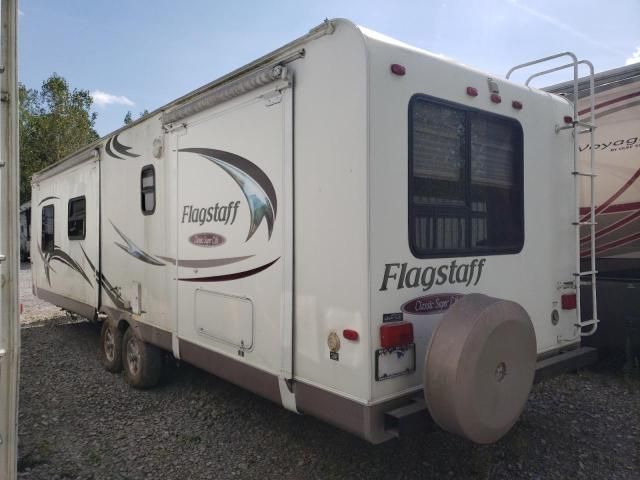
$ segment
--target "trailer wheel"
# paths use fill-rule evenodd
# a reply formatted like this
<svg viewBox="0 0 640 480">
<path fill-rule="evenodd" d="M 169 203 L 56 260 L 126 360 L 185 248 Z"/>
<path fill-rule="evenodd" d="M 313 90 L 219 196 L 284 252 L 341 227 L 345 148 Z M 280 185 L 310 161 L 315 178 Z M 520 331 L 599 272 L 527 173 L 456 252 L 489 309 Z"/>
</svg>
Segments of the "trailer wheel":
<svg viewBox="0 0 640 480">
<path fill-rule="evenodd" d="M 125 380 L 133 387 L 142 389 L 154 386 L 158 383 L 162 369 L 162 359 L 160 349 L 139 339 L 133 329 L 134 328 L 128 328 L 123 337 L 122 360 Z"/>
<path fill-rule="evenodd" d="M 101 331 L 100 340 L 99 357 L 102 364 L 106 370 L 112 373 L 119 373 L 123 369 L 122 358 L 122 333 L 113 322 L 106 320 L 103 323 Z"/>
<path fill-rule="evenodd" d="M 518 419 L 525 405 L 533 383 L 536 363 L 536 343 L 534 327 L 526 311 L 517 303 L 477 294 L 471 294 L 463 297 L 448 310 L 432 335 L 425 357 L 424 380 L 425 401 L 434 420 L 441 428 L 481 444 L 493 443 L 506 434 Z"/>
</svg>

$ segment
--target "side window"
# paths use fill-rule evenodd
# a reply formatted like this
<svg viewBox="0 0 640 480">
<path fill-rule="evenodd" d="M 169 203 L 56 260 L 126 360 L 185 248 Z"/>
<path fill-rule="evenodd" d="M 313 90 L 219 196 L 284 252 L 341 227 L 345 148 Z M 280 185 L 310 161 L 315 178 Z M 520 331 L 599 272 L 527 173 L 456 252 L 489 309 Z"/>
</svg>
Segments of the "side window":
<svg viewBox="0 0 640 480">
<path fill-rule="evenodd" d="M 41 241 L 41 247 L 43 252 L 53 252 L 54 248 L 54 215 L 55 213 L 53 205 L 49 205 L 42 208 L 42 226 L 41 230 L 42 234 Z"/>
<path fill-rule="evenodd" d="M 141 210 L 144 215 L 150 215 L 154 213 L 156 204 L 155 175 L 155 171 L 153 165 L 149 165 L 142 168 L 141 175 Z"/>
<path fill-rule="evenodd" d="M 514 253 L 521 250 L 524 240 L 523 187 L 523 143 L 522 128 L 516 120 L 419 95 L 412 97 L 409 108 L 409 234 L 411 251 L 420 258 L 468 254 L 489 255 L 493 254 Z"/>
<path fill-rule="evenodd" d="M 71 240 L 80 240 L 85 239 L 86 231 L 86 200 L 84 196 L 69 199 L 68 206 L 68 238 Z"/>
</svg>

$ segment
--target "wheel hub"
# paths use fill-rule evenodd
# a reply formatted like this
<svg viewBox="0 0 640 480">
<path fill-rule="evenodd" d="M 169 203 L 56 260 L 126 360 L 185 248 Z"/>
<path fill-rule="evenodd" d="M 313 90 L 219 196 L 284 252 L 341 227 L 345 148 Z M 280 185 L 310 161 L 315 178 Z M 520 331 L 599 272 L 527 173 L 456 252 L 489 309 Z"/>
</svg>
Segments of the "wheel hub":
<svg viewBox="0 0 640 480">
<path fill-rule="evenodd" d="M 137 375 L 139 370 L 140 360 L 140 355 L 138 343 L 134 338 L 128 340 L 127 347 L 127 361 L 129 370 L 133 375 Z"/>
<path fill-rule="evenodd" d="M 105 333 L 104 347 L 104 351 L 106 359 L 110 362 L 114 361 L 115 355 L 115 337 L 111 329 L 107 329 Z"/>
</svg>

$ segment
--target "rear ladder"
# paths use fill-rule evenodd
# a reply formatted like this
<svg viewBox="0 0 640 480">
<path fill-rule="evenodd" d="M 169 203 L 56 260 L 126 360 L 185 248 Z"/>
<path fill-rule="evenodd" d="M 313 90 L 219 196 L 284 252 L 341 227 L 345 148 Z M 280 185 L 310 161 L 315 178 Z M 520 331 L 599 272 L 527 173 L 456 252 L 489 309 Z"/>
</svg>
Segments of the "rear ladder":
<svg viewBox="0 0 640 480">
<path fill-rule="evenodd" d="M 596 223 L 595 194 L 595 151 L 593 147 L 594 143 L 595 117 L 594 107 L 595 103 L 594 68 L 590 61 L 576 59 L 576 55 L 570 52 L 565 52 L 535 60 L 515 66 L 506 75 L 507 80 L 513 72 L 517 70 L 567 56 L 572 59 L 570 63 L 535 73 L 525 81 L 526 86 L 535 78 L 569 68 L 573 68 L 573 118 L 565 125 L 556 125 L 556 133 L 571 129 L 574 140 L 573 165 L 572 173 L 574 180 L 575 220 L 573 224 L 575 228 L 576 256 L 576 269 L 574 273 L 576 290 L 577 327 L 582 336 L 593 335 L 597 330 L 599 321 L 597 313 L 596 278 L 597 273 L 596 266 L 595 231 Z M 580 122 L 578 107 L 579 65 L 586 65 L 589 69 L 589 87 L 590 117 L 589 122 Z M 579 151 L 578 134 L 590 133 L 590 158 L 588 171 L 580 171 L 578 163 Z M 582 322 L 581 309 L 581 285 L 591 285 L 593 318 Z M 588 225 L 590 232 L 589 254 L 590 268 L 584 272 L 581 268 L 581 229 Z M 589 213 L 585 215 L 580 214 L 581 178 L 588 178 L 590 193 Z M 591 327 L 587 331 L 583 331 L 587 327 Z"/>
</svg>

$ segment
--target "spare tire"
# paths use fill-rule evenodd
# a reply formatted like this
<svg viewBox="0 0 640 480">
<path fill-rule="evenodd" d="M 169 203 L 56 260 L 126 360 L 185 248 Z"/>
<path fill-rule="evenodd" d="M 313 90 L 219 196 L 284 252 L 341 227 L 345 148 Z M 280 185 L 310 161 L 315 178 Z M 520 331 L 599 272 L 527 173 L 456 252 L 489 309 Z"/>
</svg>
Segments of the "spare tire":
<svg viewBox="0 0 640 480">
<path fill-rule="evenodd" d="M 424 374 L 424 397 L 431 415 L 436 423 L 445 430 L 462 436 L 474 442 L 482 444 L 493 443 L 506 434 L 518 419 L 525 405 L 533 383 L 536 364 L 536 341 L 534 328 L 526 311 L 516 303 L 479 294 L 470 294 L 463 297 L 450 307 L 434 331 L 425 355 Z"/>
</svg>

